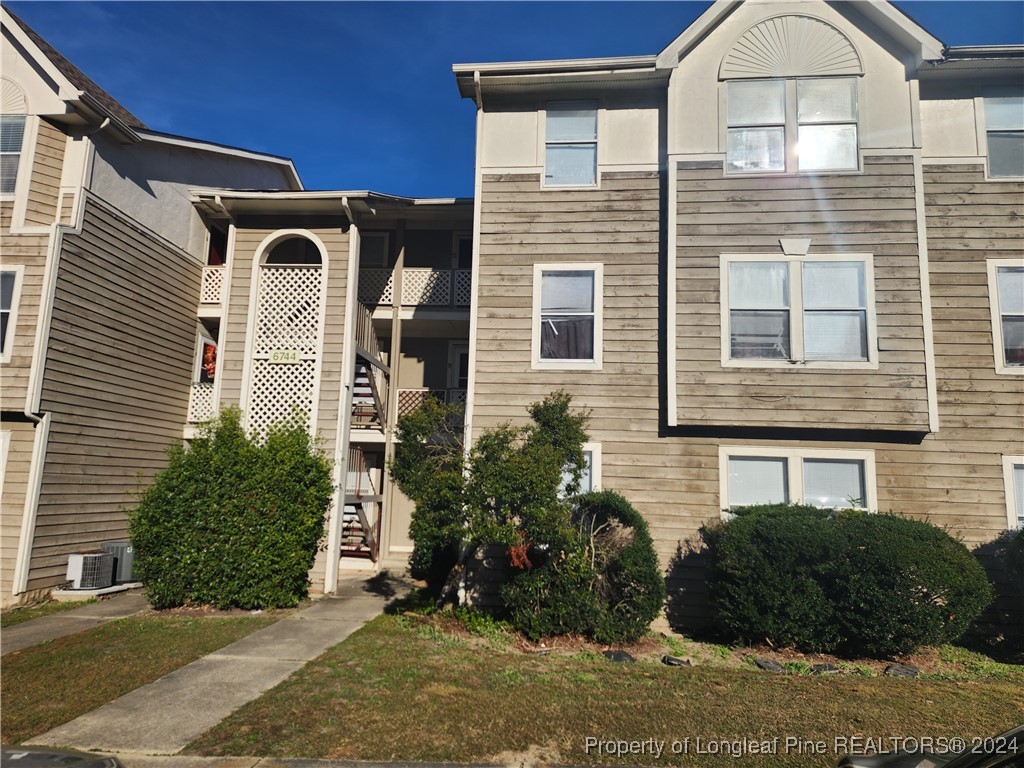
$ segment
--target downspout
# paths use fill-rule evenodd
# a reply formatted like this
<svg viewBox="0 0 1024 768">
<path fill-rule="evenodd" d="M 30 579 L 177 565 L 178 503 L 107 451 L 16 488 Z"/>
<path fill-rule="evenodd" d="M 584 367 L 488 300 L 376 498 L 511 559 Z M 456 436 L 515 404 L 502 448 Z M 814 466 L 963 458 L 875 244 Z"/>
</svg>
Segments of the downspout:
<svg viewBox="0 0 1024 768">
<path fill-rule="evenodd" d="M 327 595 L 337 592 L 340 563 L 340 551 L 341 529 L 346 495 L 348 454 L 350 440 L 355 360 L 354 322 L 358 290 L 359 230 L 347 196 L 342 198 L 341 205 L 350 222 L 349 237 L 349 252 L 344 320 L 344 339 L 342 357 L 342 393 L 336 440 L 333 483 L 335 491 L 328 526 L 327 556 L 324 591 Z"/>
<path fill-rule="evenodd" d="M 465 471 L 468 472 L 468 460 L 472 443 L 472 421 L 475 396 L 475 380 L 477 349 L 481 227 L 483 110 L 482 89 L 480 71 L 476 70 L 473 75 L 474 89 L 474 99 L 477 107 L 476 128 L 473 223 L 469 350 L 467 389 L 463 428 Z M 465 546 L 462 555 L 464 566 L 459 576 L 458 593 L 458 604 L 464 606 L 467 602 Z"/>
</svg>

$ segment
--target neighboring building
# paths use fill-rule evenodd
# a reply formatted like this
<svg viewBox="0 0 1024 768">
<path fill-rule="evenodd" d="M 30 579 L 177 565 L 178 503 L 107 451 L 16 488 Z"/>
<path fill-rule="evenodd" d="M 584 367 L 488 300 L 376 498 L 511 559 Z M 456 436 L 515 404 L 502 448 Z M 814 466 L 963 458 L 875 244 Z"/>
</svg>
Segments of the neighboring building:
<svg viewBox="0 0 1024 768">
<path fill-rule="evenodd" d="M 255 432 L 299 407 L 334 461 L 336 491 L 325 548 L 311 574 L 316 589 L 332 591 L 343 569 L 404 565 L 411 508 L 386 475 L 398 417 L 430 395 L 465 404 L 469 436 L 506 420 L 524 420 L 528 404 L 562 388 L 591 413 L 589 487 L 619 490 L 646 516 L 673 586 L 686 591 L 693 615 L 701 613 L 699 557 L 674 562 L 676 551 L 730 506 L 765 500 L 900 511 L 948 527 L 973 547 L 1024 523 L 1024 47 L 947 48 L 886 2 L 716 2 L 661 54 L 626 58 L 457 65 L 458 88 L 477 103 L 476 200 L 417 200 L 364 191 L 303 192 L 287 161 L 148 133 L 127 113 L 89 134 L 112 110 L 113 99 L 51 92 L 38 131 L 57 131 L 67 157 L 99 157 L 91 176 L 69 171 L 67 221 L 62 181 L 35 241 L 25 241 L 14 344 L 24 362 L 4 371 L 6 472 L 4 543 L 22 541 L 17 572 L 2 584 L 6 598 L 59 583 L 68 551 L 122 535 L 136 469 L 149 474 L 162 466 L 162 449 L 227 405 L 238 405 Z M 164 167 L 146 149 L 219 160 L 174 177 L 184 196 L 129 194 L 140 178 L 159 191 Z M 9 218 L 41 197 L 40 149 L 28 175 L 22 161 L 14 203 L 3 203 L 6 271 Z M 24 60 L 54 61 L 30 31 L 14 24 Z M 23 394 L 11 405 L 7 370 L 24 370 Z M 27 292 L 29 263 L 48 282 Z M 21 90 L 43 89 L 26 68 Z M 34 314 L 46 317 L 33 347 Z"/>
<path fill-rule="evenodd" d="M 180 435 L 186 417 L 206 230 L 187 197 L 190 187 L 211 184 L 268 189 L 302 189 L 289 160 L 152 132 L 4 7 L 0 114 L 0 217 L 2 386 L 0 556 L 0 606 L 42 593 L 64 582 L 69 554 L 126 536 L 126 512 L 140 483 L 165 464 L 165 448 Z"/>
<path fill-rule="evenodd" d="M 456 65 L 459 92 L 477 103 L 478 135 L 468 419 L 474 434 L 507 419 L 522 419 L 527 403 L 561 387 L 590 412 L 594 483 L 624 493 L 646 517 L 664 564 L 707 522 L 735 504 L 788 501 L 892 510 L 932 521 L 977 546 L 1024 522 L 1024 46 L 947 48 L 903 14 L 885 2 L 739 2 L 720 0 L 658 55 L 625 58 Z M 669 574 L 671 587 L 688 591 L 687 607 L 699 615 L 703 591 L 699 557 L 683 557 Z"/>
</svg>

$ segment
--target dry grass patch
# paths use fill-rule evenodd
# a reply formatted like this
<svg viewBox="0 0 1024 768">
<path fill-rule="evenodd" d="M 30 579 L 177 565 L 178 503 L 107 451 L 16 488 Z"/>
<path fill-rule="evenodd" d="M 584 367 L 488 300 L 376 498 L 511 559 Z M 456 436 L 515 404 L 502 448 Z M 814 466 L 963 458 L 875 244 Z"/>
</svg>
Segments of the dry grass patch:
<svg viewBox="0 0 1024 768">
<path fill-rule="evenodd" d="M 66 722 L 276 621 L 278 617 L 273 615 L 221 618 L 197 618 L 163 617 L 150 614 L 118 620 L 80 633 L 5 655 L 0 703 L 3 714 L 0 740 L 6 744 L 16 744 Z"/>
<path fill-rule="evenodd" d="M 585 738 L 641 740 L 768 738 L 778 735 L 822 740 L 857 734 L 923 736 L 990 735 L 1007 728 L 1024 706 L 1024 672 L 1010 679 L 908 680 L 850 675 L 823 677 L 770 674 L 748 667 L 701 666 L 671 669 L 659 663 L 614 664 L 586 649 L 571 655 L 528 655 L 512 647 L 486 646 L 402 616 L 382 616 L 193 743 L 187 751 L 195 754 L 428 761 L 498 762 L 498 756 L 538 756 L 539 762 L 654 764 L 650 755 L 616 758 L 585 752 Z M 691 754 L 663 754 L 657 762 L 669 765 L 732 766 L 834 765 L 835 754 L 810 758 L 806 754 L 745 759 Z"/>
</svg>

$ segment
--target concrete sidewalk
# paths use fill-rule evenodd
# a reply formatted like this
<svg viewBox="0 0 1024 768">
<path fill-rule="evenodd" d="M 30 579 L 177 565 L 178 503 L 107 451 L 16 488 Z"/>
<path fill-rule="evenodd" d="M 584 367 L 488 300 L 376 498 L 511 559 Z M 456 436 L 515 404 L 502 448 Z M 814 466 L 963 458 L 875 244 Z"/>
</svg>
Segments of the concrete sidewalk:
<svg viewBox="0 0 1024 768">
<path fill-rule="evenodd" d="M 150 608 L 140 590 L 118 594 L 81 607 L 67 610 L 60 613 L 31 620 L 5 628 L 0 633 L 0 653 L 6 654 L 58 638 L 87 630 L 107 622 L 141 613 Z"/>
<path fill-rule="evenodd" d="M 248 636 L 74 720 L 36 737 L 25 743 L 115 753 L 129 766 L 161 765 L 144 759 L 148 755 L 176 755 L 189 743 L 226 718 L 229 714 L 268 690 L 381 613 L 387 601 L 406 590 L 407 584 L 378 576 L 372 579 L 352 579 L 343 581 L 336 596 L 326 597 L 297 613 Z M 231 768 L 256 765 L 258 760 L 250 758 L 220 763 Z M 187 766 L 192 758 L 178 757 L 175 766 Z M 209 766 L 209 761 L 195 764 Z"/>
</svg>

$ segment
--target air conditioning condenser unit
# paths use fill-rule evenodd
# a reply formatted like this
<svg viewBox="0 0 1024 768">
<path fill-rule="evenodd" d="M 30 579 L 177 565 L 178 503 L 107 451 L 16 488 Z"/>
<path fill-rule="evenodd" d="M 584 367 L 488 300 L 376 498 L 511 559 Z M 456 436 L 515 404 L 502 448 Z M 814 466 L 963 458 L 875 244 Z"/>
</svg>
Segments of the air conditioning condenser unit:
<svg viewBox="0 0 1024 768">
<path fill-rule="evenodd" d="M 66 579 L 70 581 L 73 589 L 100 589 L 112 586 L 113 582 L 114 557 L 110 552 L 97 551 L 93 552 L 72 553 L 69 557 Z"/>
</svg>

